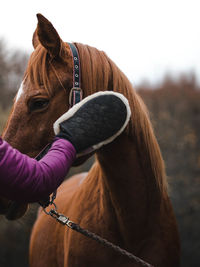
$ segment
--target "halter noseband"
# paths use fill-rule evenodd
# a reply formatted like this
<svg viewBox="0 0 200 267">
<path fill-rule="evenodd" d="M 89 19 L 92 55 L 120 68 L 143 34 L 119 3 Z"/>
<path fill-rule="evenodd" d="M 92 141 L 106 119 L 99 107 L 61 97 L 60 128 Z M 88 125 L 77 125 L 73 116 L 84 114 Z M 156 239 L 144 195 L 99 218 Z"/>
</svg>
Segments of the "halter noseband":
<svg viewBox="0 0 200 267">
<path fill-rule="evenodd" d="M 78 51 L 75 45 L 71 43 L 68 43 L 68 46 L 69 44 L 73 59 L 73 86 L 70 92 L 69 99 L 69 103 L 71 107 L 82 100 L 82 95 L 81 82 L 80 67 L 80 63 Z"/>
</svg>

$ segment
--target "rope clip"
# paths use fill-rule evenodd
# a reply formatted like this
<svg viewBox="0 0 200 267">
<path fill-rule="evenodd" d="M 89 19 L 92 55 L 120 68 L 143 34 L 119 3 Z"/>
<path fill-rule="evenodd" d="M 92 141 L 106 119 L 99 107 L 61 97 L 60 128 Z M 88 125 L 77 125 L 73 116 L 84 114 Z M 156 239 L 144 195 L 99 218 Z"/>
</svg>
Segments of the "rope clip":
<svg viewBox="0 0 200 267">
<path fill-rule="evenodd" d="M 47 213 L 46 209 L 43 209 L 46 214 L 49 215 L 55 219 L 60 223 L 63 225 L 67 225 L 68 227 L 72 229 L 72 226 L 73 222 L 69 220 L 69 218 L 64 215 L 57 212 L 57 208 L 55 204 L 56 203 L 53 203 L 54 207 L 54 209 L 52 209 L 48 212 Z"/>
</svg>

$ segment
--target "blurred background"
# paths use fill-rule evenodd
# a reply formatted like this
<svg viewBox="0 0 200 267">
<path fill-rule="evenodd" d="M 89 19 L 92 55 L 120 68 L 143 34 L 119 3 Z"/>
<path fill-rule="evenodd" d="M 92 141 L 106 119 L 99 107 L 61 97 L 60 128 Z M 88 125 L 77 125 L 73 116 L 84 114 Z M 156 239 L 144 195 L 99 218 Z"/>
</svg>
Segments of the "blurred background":
<svg viewBox="0 0 200 267">
<path fill-rule="evenodd" d="M 37 23 L 35 14 L 39 12 L 46 16 L 54 25 L 64 41 L 76 41 L 94 46 L 106 52 L 128 77 L 147 105 L 159 144 L 165 161 L 170 189 L 170 195 L 178 223 L 182 245 L 181 259 L 183 267 L 199 267 L 200 235 L 200 191 L 199 187 L 200 181 L 200 58 L 200 18 L 198 14 L 198 1 L 192 0 L 147 1 L 143 0 L 137 1 L 131 0 L 117 1 L 93 1 L 87 0 L 74 2 L 58 1 L 54 3 L 50 1 L 12 1 L 8 0 L 1 7 L 0 26 L 0 134 L 5 124 L 12 105 L 12 100 L 19 88 L 28 59 L 32 50 L 31 39 Z M 9 222 L 0 216 L 0 267 L 28 267 L 28 246 L 31 229 L 36 216 L 37 204 L 30 206 L 29 211 L 23 218 L 15 222 Z M 72 168 L 69 175 L 90 169 L 93 160 L 91 158 L 86 164 L 77 168 Z"/>
</svg>

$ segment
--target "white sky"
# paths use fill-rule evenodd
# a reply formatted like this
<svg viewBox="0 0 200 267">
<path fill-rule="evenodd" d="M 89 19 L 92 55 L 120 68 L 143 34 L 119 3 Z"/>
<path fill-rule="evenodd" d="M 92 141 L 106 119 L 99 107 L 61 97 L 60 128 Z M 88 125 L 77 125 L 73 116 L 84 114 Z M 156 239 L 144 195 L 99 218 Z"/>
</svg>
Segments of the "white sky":
<svg viewBox="0 0 200 267">
<path fill-rule="evenodd" d="M 4 38 L 7 42 L 9 48 L 20 48 L 29 52 L 32 52 L 32 35 L 37 25 L 36 13 L 41 13 L 49 19 L 57 30 L 61 38 L 65 41 L 75 41 L 91 45 L 105 51 L 135 85 L 144 78 L 154 82 L 159 80 L 163 74 L 169 71 L 173 74 L 185 71 L 195 71 L 200 78 L 200 0 L 64 0 L 36 0 L 32 1 L 24 0 L 7 0 L 1 2 L 0 29 L 0 38 Z"/>
</svg>

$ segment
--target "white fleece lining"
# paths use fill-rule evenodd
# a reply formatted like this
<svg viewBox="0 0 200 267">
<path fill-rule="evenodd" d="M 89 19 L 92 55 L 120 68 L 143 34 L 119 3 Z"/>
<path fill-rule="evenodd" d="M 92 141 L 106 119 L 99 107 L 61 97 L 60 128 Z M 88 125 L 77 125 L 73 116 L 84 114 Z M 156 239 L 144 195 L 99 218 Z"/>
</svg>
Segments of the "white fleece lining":
<svg viewBox="0 0 200 267">
<path fill-rule="evenodd" d="M 127 125 L 129 121 L 131 114 L 131 112 L 129 104 L 127 98 L 125 97 L 121 94 L 116 92 L 110 91 L 102 91 L 95 93 L 85 98 L 81 101 L 75 105 L 60 117 L 57 119 L 53 126 L 55 135 L 57 135 L 58 134 L 60 130 L 60 126 L 59 124 L 73 116 L 78 109 L 88 101 L 96 97 L 103 95 L 114 95 L 119 98 L 120 98 L 123 103 L 125 104 L 127 111 L 127 116 L 123 126 L 121 128 L 116 134 L 101 142 L 97 144 L 92 146 L 92 147 L 94 150 L 98 149 L 104 145 L 105 145 L 111 142 L 118 136 L 121 134 Z"/>
</svg>

